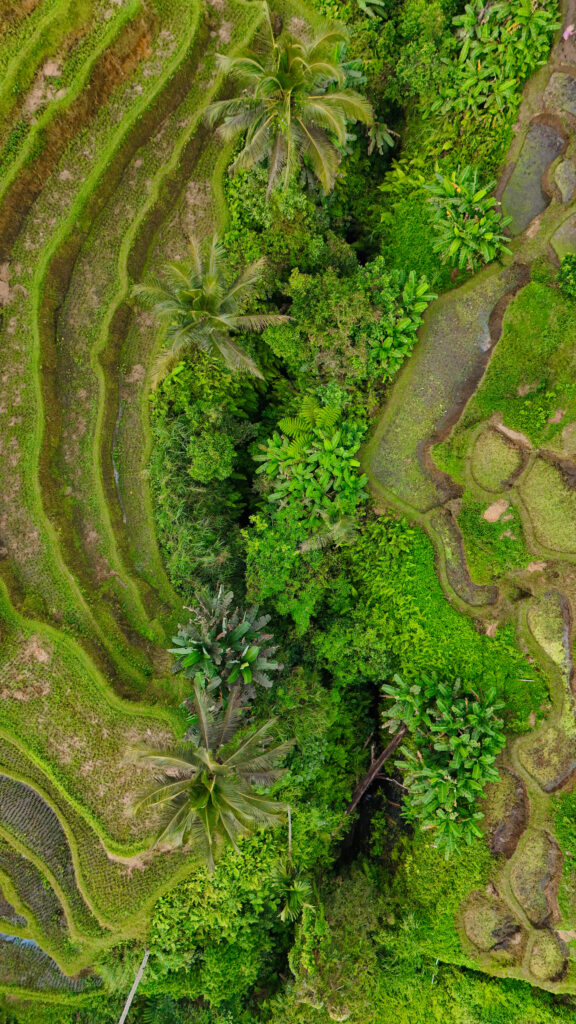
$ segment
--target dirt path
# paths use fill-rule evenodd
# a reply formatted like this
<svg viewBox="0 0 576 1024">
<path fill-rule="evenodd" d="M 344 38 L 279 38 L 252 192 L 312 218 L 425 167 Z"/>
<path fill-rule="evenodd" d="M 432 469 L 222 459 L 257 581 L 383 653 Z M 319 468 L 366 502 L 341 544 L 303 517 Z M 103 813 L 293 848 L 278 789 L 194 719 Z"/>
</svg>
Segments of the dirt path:
<svg viewBox="0 0 576 1024">
<path fill-rule="evenodd" d="M 576 95 L 576 46 L 559 38 L 547 65 L 531 80 L 525 91 L 516 134 L 498 190 L 505 211 L 513 218 L 512 256 L 483 270 L 463 286 L 440 297 L 427 311 L 418 347 L 399 376 L 363 459 L 379 505 L 405 514 L 424 528 L 435 546 L 438 573 L 447 596 L 463 612 L 479 620 L 479 627 L 491 632 L 497 621 L 514 621 L 522 644 L 547 675 L 552 703 L 547 719 L 529 734 L 512 740 L 507 748 L 500 790 L 500 811 L 490 830 L 492 852 L 505 854 L 496 861 L 493 880 L 485 893 L 472 893 L 463 906 L 459 924 L 466 951 L 490 973 L 520 978 L 554 991 L 576 991 L 576 973 L 566 942 L 573 937 L 574 921 L 563 920 L 557 903 L 563 858 L 552 834 L 552 794 L 571 784 L 576 773 L 576 731 L 573 708 L 571 634 L 576 602 L 572 565 L 576 554 L 547 551 L 549 561 L 535 562 L 529 582 L 525 573 L 526 600 L 512 602 L 510 579 L 497 586 L 480 586 L 471 580 L 457 518 L 462 488 L 434 464 L 432 446 L 450 435 L 480 383 L 501 333 L 507 303 L 529 282 L 531 262 L 541 254 L 576 250 Z M 519 452 L 521 467 L 507 492 L 525 509 L 522 517 L 530 549 L 542 556 L 542 546 L 531 529 L 521 490 L 537 454 L 525 452 L 526 439 L 507 433 L 507 442 Z M 576 2 L 563 2 L 563 27 L 576 21 Z"/>
</svg>

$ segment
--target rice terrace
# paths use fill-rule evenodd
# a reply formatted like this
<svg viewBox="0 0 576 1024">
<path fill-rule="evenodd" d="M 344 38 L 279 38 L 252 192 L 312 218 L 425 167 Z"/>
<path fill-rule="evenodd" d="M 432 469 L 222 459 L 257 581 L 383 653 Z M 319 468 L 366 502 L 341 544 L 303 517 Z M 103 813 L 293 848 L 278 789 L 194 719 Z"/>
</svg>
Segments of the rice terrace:
<svg viewBox="0 0 576 1024">
<path fill-rule="evenodd" d="M 576 1020 L 576 235 L 576 0 L 68 0 L 0 0 L 0 1023 L 8 1024 L 403 1024 L 567 1024 Z"/>
</svg>

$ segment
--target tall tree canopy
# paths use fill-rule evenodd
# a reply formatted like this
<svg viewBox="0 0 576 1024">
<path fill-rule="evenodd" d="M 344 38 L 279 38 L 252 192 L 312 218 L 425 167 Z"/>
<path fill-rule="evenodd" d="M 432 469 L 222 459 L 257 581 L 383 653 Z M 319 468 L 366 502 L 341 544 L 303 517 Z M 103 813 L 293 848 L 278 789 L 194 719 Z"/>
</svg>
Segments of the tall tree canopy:
<svg viewBox="0 0 576 1024">
<path fill-rule="evenodd" d="M 363 96 L 345 85 L 346 74 L 335 48 L 347 37 L 340 30 L 330 30 L 306 42 L 286 33 L 276 40 L 270 28 L 270 40 L 263 55 L 251 51 L 236 57 L 220 57 L 221 66 L 240 85 L 240 92 L 235 97 L 214 102 L 208 107 L 206 116 L 211 124 L 220 123 L 219 134 L 228 141 L 245 135 L 244 147 L 229 169 L 232 174 L 241 169 L 249 169 L 267 159 L 269 169 L 269 191 L 283 179 L 284 187 L 299 164 L 309 165 L 326 193 L 333 188 L 349 121 L 373 122 L 372 106 Z"/>
<path fill-rule="evenodd" d="M 194 692 L 197 729 L 190 739 L 167 751 L 135 751 L 135 760 L 150 767 L 157 782 L 136 806 L 138 811 L 160 806 L 165 812 L 165 820 L 155 844 L 165 843 L 174 847 L 191 845 L 212 870 L 219 855 L 227 845 L 237 846 L 237 839 L 263 826 L 274 823 L 285 809 L 284 805 L 258 792 L 255 787 L 266 787 L 282 774 L 279 764 L 291 748 L 291 742 L 273 743 L 270 738 L 275 719 L 250 730 L 234 744 L 234 738 L 243 721 L 237 700 L 230 699 L 225 711 L 215 715 L 210 714 L 207 696 L 197 683 Z"/>
<path fill-rule="evenodd" d="M 153 386 L 157 385 L 185 354 L 187 349 L 197 347 L 211 356 L 217 355 L 232 369 L 246 372 L 259 377 L 263 376 L 254 361 L 231 335 L 239 331 L 260 331 L 270 325 L 286 322 L 290 318 L 277 314 L 244 314 L 240 312 L 260 278 L 264 260 L 258 260 L 249 265 L 233 280 L 229 282 L 224 268 L 222 247 L 216 234 L 213 234 L 204 257 L 195 239 L 190 239 L 190 257 L 187 261 L 167 262 L 160 278 L 134 286 L 133 294 L 144 308 L 150 309 L 167 325 L 166 336 L 169 345 L 158 355 L 153 374 Z"/>
</svg>

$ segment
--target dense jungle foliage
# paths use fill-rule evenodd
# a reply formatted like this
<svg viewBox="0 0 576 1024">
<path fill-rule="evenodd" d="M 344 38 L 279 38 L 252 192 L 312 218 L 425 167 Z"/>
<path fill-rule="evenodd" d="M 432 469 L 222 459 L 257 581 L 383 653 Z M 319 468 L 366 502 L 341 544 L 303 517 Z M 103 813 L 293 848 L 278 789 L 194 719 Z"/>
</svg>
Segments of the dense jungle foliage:
<svg viewBox="0 0 576 1024">
<path fill-rule="evenodd" d="M 233 339 L 259 376 L 229 372 L 218 351 L 193 345 L 151 395 L 155 444 L 151 463 L 157 522 L 172 581 L 192 606 L 200 593 L 229 588 L 240 605 L 255 603 L 272 615 L 268 628 L 283 664 L 268 690 L 249 683 L 257 722 L 275 714 L 278 739 L 295 741 L 284 775 L 272 786 L 273 797 L 291 809 L 290 843 L 285 825 L 246 840 L 220 862 L 215 874 L 179 887 L 158 904 L 152 929 L 153 981 L 208 1004 L 211 1021 L 421 1021 L 425 1019 L 484 1022 L 565 1019 L 546 996 L 434 965 L 438 951 L 461 959 L 451 908 L 472 880 L 481 881 L 486 862 L 476 796 L 495 775 L 493 761 L 504 740 L 500 728 L 521 730 L 546 693 L 535 670 L 527 694 L 513 637 L 483 638 L 446 604 L 436 579 L 429 542 L 407 523 L 374 516 L 359 458 L 371 418 L 412 347 L 425 309 L 435 294 L 500 254 L 506 226 L 491 195 L 493 177 L 508 147 L 523 82 L 546 58 L 558 14 L 553 3 L 460 4 L 457 0 L 385 0 L 336 4 L 320 0 L 320 13 L 349 31 L 334 42 L 327 79 L 355 94 L 339 128 L 320 120 L 337 147 L 339 163 L 313 161 L 297 132 L 278 155 L 270 138 L 262 149 L 257 138 L 270 99 L 245 111 L 233 99 L 214 106 L 213 122 L 229 117 L 228 137 L 246 139 L 225 182 L 227 225 L 218 243 L 221 272 L 229 282 L 260 260 L 242 311 L 254 318 L 259 334 L 239 325 Z M 409 730 L 390 781 L 347 821 L 346 808 L 375 748 L 385 745 L 380 714 Z M 467 707 L 481 738 L 478 753 L 468 735 L 448 761 L 432 738 L 463 734 L 459 705 L 467 692 L 477 703 Z M 229 671 L 203 638 L 202 653 L 188 658 L 188 678 L 204 673 L 210 691 Z M 261 69 L 233 67 L 248 95 Z M 203 1010 L 173 1006 L 174 1020 L 204 1021 Z M 359 121 L 370 120 L 357 95 L 367 97 L 375 114 L 368 132 Z M 247 634 L 253 658 L 261 650 L 255 630 Z"/>
<path fill-rule="evenodd" d="M 168 574 L 185 607 L 171 649 L 175 677 L 183 689 L 187 732 L 174 751 L 138 750 L 132 755 L 150 767 L 151 787 L 139 810 L 168 807 L 161 843 L 190 844 L 199 869 L 161 898 L 155 907 L 149 940 L 151 957 L 130 1018 L 150 1024 L 312 1024 L 338 1020 L 366 1024 L 411 1024 L 450 1020 L 457 1024 L 545 1024 L 573 1020 L 576 1006 L 518 982 L 479 975 L 460 947 L 454 913 L 464 895 L 486 882 L 489 857 L 482 831 L 481 797 L 508 732 L 522 732 L 547 698 L 545 681 L 517 649 L 511 627 L 486 637 L 446 602 L 436 574 L 431 543 L 417 527 L 375 509 L 362 468 L 363 445 L 387 390 L 414 347 L 425 310 L 436 296 L 506 251 L 506 226 L 491 190 L 510 141 L 524 81 L 545 61 L 558 20 L 556 0 L 314 0 L 331 36 L 271 15 L 269 36 L 254 54 L 226 60 L 231 96 L 208 109 L 211 128 L 231 146 L 231 172 L 223 181 L 227 218 L 217 237 L 195 239 L 191 252 L 168 264 L 161 281 L 135 282 L 133 301 L 157 313 L 163 329 L 150 404 L 153 439 L 150 474 L 157 528 Z M 85 996 L 85 1008 L 30 1007 L 30 1016 L 12 1017 L 9 1001 L 0 1008 L 0 1020 L 93 1024 L 115 1021 L 143 953 L 136 942 L 103 958 L 99 968 L 110 1001 Z M 380 782 L 355 803 L 355 789 L 389 739 L 404 727 L 405 733 Z M 272 74 L 295 78 L 294 118 L 279 110 Z M 562 288 L 574 289 L 574 266 L 564 264 Z"/>
</svg>

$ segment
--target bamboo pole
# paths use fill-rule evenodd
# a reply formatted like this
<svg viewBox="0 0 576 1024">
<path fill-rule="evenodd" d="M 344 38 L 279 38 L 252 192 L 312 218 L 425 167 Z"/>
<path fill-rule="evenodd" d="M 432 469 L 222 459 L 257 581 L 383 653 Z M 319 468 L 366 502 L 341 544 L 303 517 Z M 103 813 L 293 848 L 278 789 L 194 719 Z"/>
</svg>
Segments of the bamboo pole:
<svg viewBox="0 0 576 1024">
<path fill-rule="evenodd" d="M 118 1024 L 125 1024 L 132 1002 L 142 978 L 150 953 L 149 949 L 146 949 L 142 960 L 131 989 Z"/>
</svg>

